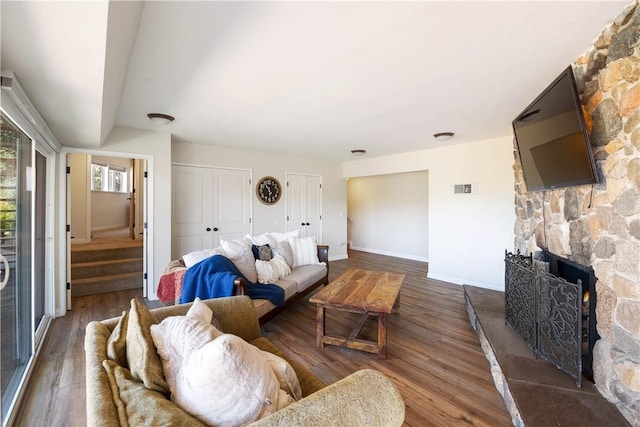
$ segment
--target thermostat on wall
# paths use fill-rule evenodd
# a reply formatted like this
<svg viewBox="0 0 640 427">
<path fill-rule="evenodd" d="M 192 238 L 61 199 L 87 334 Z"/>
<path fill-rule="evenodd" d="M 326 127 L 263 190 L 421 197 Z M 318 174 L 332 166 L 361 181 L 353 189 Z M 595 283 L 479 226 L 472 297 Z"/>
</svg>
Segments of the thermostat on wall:
<svg viewBox="0 0 640 427">
<path fill-rule="evenodd" d="M 454 194 L 473 194 L 477 193 L 477 184 L 455 184 L 454 187 Z"/>
</svg>

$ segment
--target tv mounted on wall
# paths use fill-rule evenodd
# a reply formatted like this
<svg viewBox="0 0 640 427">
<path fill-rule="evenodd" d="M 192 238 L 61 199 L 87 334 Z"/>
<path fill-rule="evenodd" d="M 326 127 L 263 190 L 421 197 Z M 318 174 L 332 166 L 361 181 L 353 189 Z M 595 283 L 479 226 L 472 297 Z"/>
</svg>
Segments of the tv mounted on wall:
<svg viewBox="0 0 640 427">
<path fill-rule="evenodd" d="M 517 147 L 527 191 L 535 191 L 597 183 L 598 178 L 588 133 L 571 66 L 569 66 L 522 112 L 512 122 Z"/>
</svg>

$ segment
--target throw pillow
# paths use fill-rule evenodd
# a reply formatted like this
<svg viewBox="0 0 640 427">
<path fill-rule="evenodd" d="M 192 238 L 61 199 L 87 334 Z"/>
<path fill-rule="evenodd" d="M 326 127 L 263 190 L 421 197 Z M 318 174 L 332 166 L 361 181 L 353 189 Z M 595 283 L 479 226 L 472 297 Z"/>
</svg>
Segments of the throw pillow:
<svg viewBox="0 0 640 427">
<path fill-rule="evenodd" d="M 108 359 L 114 361 L 118 364 L 124 367 L 128 367 L 126 355 L 126 339 L 128 320 L 128 312 L 124 311 L 117 324 L 111 333 L 107 341 L 107 355 Z"/>
<path fill-rule="evenodd" d="M 221 255 L 225 255 L 223 248 L 217 247 L 219 248 L 200 250 L 202 251 L 194 251 L 182 256 L 184 263 L 187 268 L 191 268 L 194 265 L 212 256 L 217 254 Z"/>
<path fill-rule="evenodd" d="M 299 237 L 300 230 L 299 229 L 283 233 L 275 232 L 267 233 L 277 242 L 275 243 L 279 243 L 283 241 L 287 241 L 290 238 L 295 238 Z"/>
<path fill-rule="evenodd" d="M 196 319 L 206 324 L 210 324 L 219 331 L 223 331 L 217 318 L 213 315 L 213 311 L 197 296 L 192 305 L 186 314 L 186 317 Z"/>
<path fill-rule="evenodd" d="M 269 364 L 280 384 L 280 388 L 289 394 L 296 401 L 302 399 L 302 393 L 300 384 L 297 376 L 294 370 L 286 360 L 274 354 L 267 351 L 260 350 Z"/>
<path fill-rule="evenodd" d="M 102 365 L 107 374 L 111 389 L 113 398 L 116 405 L 120 425 L 125 426 L 205 426 L 201 422 L 191 416 L 160 393 L 146 388 L 143 384 L 135 380 L 128 370 L 118 365 L 114 362 L 105 360 Z"/>
<path fill-rule="evenodd" d="M 258 277 L 258 282 L 264 284 L 271 284 L 276 282 L 281 278 L 291 273 L 291 269 L 282 256 L 276 254 L 270 261 L 264 261 L 256 260 L 256 269 Z"/>
<path fill-rule="evenodd" d="M 164 319 L 160 324 L 152 325 L 150 330 L 152 338 L 162 362 L 164 373 L 171 392 L 174 395 L 177 379 L 185 358 L 192 352 L 200 348 L 213 340 L 223 334 L 210 323 L 204 323 L 195 318 L 184 316 L 171 316 Z"/>
<path fill-rule="evenodd" d="M 242 275 L 248 280 L 255 283 L 257 280 L 257 275 L 255 267 L 255 258 L 252 253 L 251 246 L 252 244 L 250 240 L 245 238 L 231 241 L 220 240 L 220 244 L 226 255 L 233 263 Z"/>
<path fill-rule="evenodd" d="M 260 246 L 260 245 L 264 245 L 267 244 L 273 247 L 273 246 L 277 244 L 276 240 L 268 233 L 265 233 L 260 235 L 254 236 L 248 234 L 244 237 L 250 239 L 252 243 L 252 244 Z"/>
<path fill-rule="evenodd" d="M 283 241 L 272 247 L 272 251 L 274 254 L 278 254 L 282 256 L 290 267 L 293 265 L 293 252 L 291 247 L 288 241 Z"/>
<path fill-rule="evenodd" d="M 186 359 L 180 374 L 173 400 L 186 411 L 207 424 L 219 426 L 231 426 L 247 424 L 270 414 L 292 402 L 290 396 L 282 390 L 272 369 L 260 350 L 235 335 L 224 334 L 195 351 Z"/>
<path fill-rule="evenodd" d="M 255 260 L 268 261 L 273 257 L 271 248 L 269 244 L 261 245 L 259 246 L 254 244 L 252 247 L 252 252 L 254 256 Z"/>
<path fill-rule="evenodd" d="M 290 238 L 289 243 L 291 246 L 293 254 L 293 268 L 304 265 L 319 264 L 319 260 L 317 254 L 317 247 L 315 237 L 309 236 L 310 237 L 298 238 Z"/>
<path fill-rule="evenodd" d="M 126 355 L 127 363 L 133 377 L 143 382 L 145 387 L 165 394 L 169 394 L 169 388 L 165 379 L 161 360 L 156 350 L 151 334 L 150 327 L 158 322 L 146 306 L 135 298 L 131 300 L 131 308 L 129 312 L 129 317 L 126 335 Z"/>
</svg>

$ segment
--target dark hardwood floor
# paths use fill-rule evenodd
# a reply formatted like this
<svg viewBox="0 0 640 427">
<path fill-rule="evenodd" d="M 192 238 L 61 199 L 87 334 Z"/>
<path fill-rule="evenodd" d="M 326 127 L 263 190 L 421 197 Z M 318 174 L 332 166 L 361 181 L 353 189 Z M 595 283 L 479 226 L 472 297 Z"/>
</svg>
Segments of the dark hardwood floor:
<svg viewBox="0 0 640 427">
<path fill-rule="evenodd" d="M 382 361 L 373 354 L 331 346 L 320 349 L 315 346 L 316 308 L 305 299 L 264 325 L 262 333 L 327 383 L 332 383 L 359 369 L 372 368 L 382 371 L 396 383 L 406 403 L 406 426 L 510 426 L 511 421 L 501 397 L 494 386 L 488 364 L 468 320 L 461 286 L 426 279 L 427 263 L 359 252 L 350 251 L 348 260 L 333 261 L 330 265 L 330 280 L 350 267 L 387 270 L 405 274 L 399 312 L 388 317 L 388 359 Z M 91 296 L 74 298 L 72 312 L 54 321 L 40 357 L 17 424 L 21 426 L 85 426 L 84 329 L 90 320 L 116 316 L 129 307 L 129 300 L 140 292 L 135 290 Z M 329 311 L 326 322 L 328 333 L 348 334 L 359 315 Z M 372 317 L 362 332 L 371 339 L 375 339 L 376 324 Z M 160 305 L 155 301 L 147 304 L 152 307 Z"/>
</svg>

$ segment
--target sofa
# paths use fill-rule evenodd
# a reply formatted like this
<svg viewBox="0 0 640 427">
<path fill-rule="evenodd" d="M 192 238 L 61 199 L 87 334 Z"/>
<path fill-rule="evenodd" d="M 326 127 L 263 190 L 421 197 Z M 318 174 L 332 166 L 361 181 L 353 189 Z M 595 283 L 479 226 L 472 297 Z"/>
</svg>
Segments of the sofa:
<svg viewBox="0 0 640 427">
<path fill-rule="evenodd" d="M 260 328 L 254 304 L 247 296 L 228 297 L 170 306 L 149 310 L 138 300 L 132 300 L 130 314 L 106 320 L 90 322 L 87 326 L 85 339 L 87 426 L 145 425 L 207 425 L 193 417 L 165 395 L 151 389 L 164 378 L 152 380 L 147 385 L 148 375 L 139 380 L 132 376 L 140 359 L 159 356 L 154 346 L 147 348 L 145 353 L 136 353 L 140 338 L 136 337 L 134 324 L 142 325 L 140 332 L 148 338 L 149 330 L 161 325 L 163 321 L 177 319 L 190 313 L 197 304 L 204 304 L 212 313 L 212 317 L 225 335 L 244 340 L 249 347 L 278 356 L 288 362 L 299 382 L 301 394 L 299 399 L 276 411 L 247 424 L 258 426 L 307 426 L 311 425 L 334 426 L 344 425 L 399 426 L 404 422 L 405 407 L 402 397 L 392 381 L 379 371 L 368 369 L 360 370 L 331 385 L 325 385 L 318 377 L 285 354 L 267 338 L 260 336 Z M 130 372 L 119 364 L 118 358 L 127 353 Z M 113 377 L 114 368 L 120 371 L 117 382 Z M 209 386 L 214 391 L 221 382 L 217 382 Z M 123 378 L 128 381 L 126 388 L 119 381 Z M 136 316 L 147 321 L 136 320 Z M 156 372 L 156 376 L 164 374 Z"/>
<path fill-rule="evenodd" d="M 221 247 L 192 252 L 184 255 L 180 259 L 172 261 L 167 267 L 159 282 L 157 296 L 164 304 L 173 304 L 191 302 L 195 294 L 191 294 L 189 298 L 183 298 L 183 283 L 187 270 L 198 267 L 215 255 L 223 255 L 232 262 L 240 274 L 234 280 L 232 295 L 251 295 L 247 288 L 247 281 L 266 283 L 273 283 L 284 291 L 284 304 L 279 306 L 265 298 L 254 298 L 253 300 L 261 325 L 269 320 L 319 287 L 328 284 L 329 270 L 328 245 L 318 245 L 313 237 L 298 237 L 298 230 L 287 233 L 266 233 L 254 236 L 248 235 L 241 239 L 230 241 L 221 241 Z M 276 261 L 276 256 L 285 262 L 288 269 L 285 275 L 276 274 L 271 270 L 263 271 Z M 258 259 L 261 255 L 260 248 L 266 248 L 274 255 L 267 261 Z M 212 296 L 199 296 L 203 299 Z"/>
</svg>

